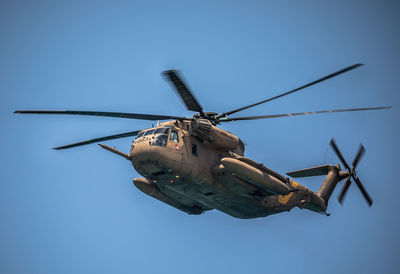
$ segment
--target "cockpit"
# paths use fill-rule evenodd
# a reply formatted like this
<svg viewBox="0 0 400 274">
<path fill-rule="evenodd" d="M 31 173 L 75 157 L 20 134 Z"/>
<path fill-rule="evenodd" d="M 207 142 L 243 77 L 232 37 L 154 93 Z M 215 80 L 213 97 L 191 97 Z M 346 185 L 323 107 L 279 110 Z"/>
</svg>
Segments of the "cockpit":
<svg viewBox="0 0 400 274">
<path fill-rule="evenodd" d="M 156 146 L 166 147 L 168 142 L 168 136 L 172 142 L 179 142 L 178 136 L 178 132 L 171 126 L 164 126 L 162 127 L 145 130 L 140 131 L 137 136 L 135 140 L 135 143 L 140 143 L 144 141 L 151 140 L 152 140 L 151 145 Z"/>
</svg>

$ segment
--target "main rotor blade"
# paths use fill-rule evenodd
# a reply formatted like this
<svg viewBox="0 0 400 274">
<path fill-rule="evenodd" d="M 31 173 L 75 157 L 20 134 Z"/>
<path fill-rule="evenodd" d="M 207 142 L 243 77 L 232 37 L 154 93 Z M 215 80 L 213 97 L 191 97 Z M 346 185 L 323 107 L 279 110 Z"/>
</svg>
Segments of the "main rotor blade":
<svg viewBox="0 0 400 274">
<path fill-rule="evenodd" d="M 53 148 L 53 149 L 58 150 L 70 148 L 89 144 L 101 141 L 116 139 L 128 137 L 135 136 L 140 132 L 138 131 L 132 131 L 130 132 L 122 133 L 108 136 L 92 139 L 75 143 L 58 147 Z"/>
<path fill-rule="evenodd" d="M 338 199 L 341 205 L 342 204 L 343 204 L 344 199 L 348 189 L 350 187 L 351 181 L 351 177 L 349 176 L 346 181 L 338 197 Z"/>
<path fill-rule="evenodd" d="M 185 118 L 183 117 L 164 115 L 141 114 L 133 113 L 110 112 L 92 111 L 82 111 L 60 110 L 18 110 L 13 113 L 24 114 L 53 114 L 74 115 L 97 116 L 111 117 L 122 118 L 134 119 L 145 120 L 153 120 L 151 121 L 160 120 L 174 120 L 172 119 L 181 120 L 185 120 Z"/>
<path fill-rule="evenodd" d="M 360 144 L 360 146 L 355 158 L 352 164 L 353 165 L 353 169 L 356 169 L 357 165 L 358 165 L 359 161 L 365 153 L 365 150 L 362 144 Z"/>
<path fill-rule="evenodd" d="M 239 117 L 235 117 L 229 118 L 231 117 L 220 118 L 220 120 L 218 121 L 225 122 L 244 120 L 266 119 L 283 117 L 296 116 L 302 115 L 319 114 L 328 113 L 343 112 L 356 111 L 377 110 L 390 109 L 391 107 L 384 106 L 382 107 L 376 107 L 360 108 L 344 109 L 328 110 L 324 110 L 308 112 L 293 113 L 281 114 L 269 115 L 255 116 Z"/>
<path fill-rule="evenodd" d="M 335 142 L 333 138 L 332 138 L 330 142 L 330 144 L 333 149 L 339 158 L 346 169 L 350 170 L 350 168 L 344 158 Z"/>
<path fill-rule="evenodd" d="M 225 117 L 232 114 L 252 107 L 271 101 L 290 94 L 296 92 L 305 88 L 316 84 L 331 78 L 356 68 L 363 65 L 364 64 L 355 64 L 353 65 L 345 68 L 328 75 L 312 82 L 304 85 L 276 96 L 270 98 L 250 105 L 246 106 L 227 112 L 220 114 L 219 117 Z"/>
<path fill-rule="evenodd" d="M 202 113 L 203 111 L 201 106 L 196 99 L 193 94 L 184 83 L 176 70 L 167 70 L 162 73 L 173 85 L 176 91 L 183 101 L 186 106 L 188 110 L 194 111 Z"/>
<path fill-rule="evenodd" d="M 360 180 L 356 176 L 352 176 L 355 182 L 359 188 L 363 196 L 367 202 L 370 208 L 372 206 L 373 202 L 373 201 L 362 184 Z"/>
</svg>

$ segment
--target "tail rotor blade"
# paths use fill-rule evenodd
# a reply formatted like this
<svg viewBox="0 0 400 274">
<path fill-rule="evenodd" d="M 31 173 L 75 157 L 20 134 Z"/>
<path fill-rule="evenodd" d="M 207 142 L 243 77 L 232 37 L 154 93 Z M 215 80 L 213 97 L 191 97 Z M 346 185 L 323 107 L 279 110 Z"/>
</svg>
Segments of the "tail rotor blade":
<svg viewBox="0 0 400 274">
<path fill-rule="evenodd" d="M 365 154 L 365 150 L 362 144 L 360 144 L 360 146 L 355 158 L 352 164 L 353 165 L 353 169 L 357 169 L 356 168 L 360 160 L 363 156 Z"/>
<path fill-rule="evenodd" d="M 338 199 L 341 205 L 342 205 L 346 194 L 349 187 L 350 187 L 351 181 L 351 177 L 349 176 L 346 181 L 338 197 Z"/>
<path fill-rule="evenodd" d="M 330 144 L 333 149 L 339 158 L 346 169 L 350 170 L 350 168 L 344 158 L 335 142 L 333 138 L 332 138 L 330 142 Z"/>
<path fill-rule="evenodd" d="M 357 177 L 353 176 L 353 178 L 355 182 L 359 188 L 363 196 L 367 202 L 370 208 L 372 206 L 373 202 L 373 201 L 365 189 L 361 182 Z"/>
</svg>

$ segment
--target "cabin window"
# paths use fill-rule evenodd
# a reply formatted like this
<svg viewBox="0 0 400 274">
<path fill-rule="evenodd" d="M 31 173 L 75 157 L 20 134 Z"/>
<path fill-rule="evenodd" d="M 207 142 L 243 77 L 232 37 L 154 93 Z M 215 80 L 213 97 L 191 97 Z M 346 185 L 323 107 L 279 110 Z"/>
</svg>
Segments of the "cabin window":
<svg viewBox="0 0 400 274">
<path fill-rule="evenodd" d="M 198 156 L 197 147 L 197 145 L 196 144 L 192 144 L 192 153 L 193 155 Z"/>
<path fill-rule="evenodd" d="M 171 133 L 170 140 L 174 142 L 179 142 L 178 136 L 178 132 L 176 130 L 172 130 Z"/>
</svg>

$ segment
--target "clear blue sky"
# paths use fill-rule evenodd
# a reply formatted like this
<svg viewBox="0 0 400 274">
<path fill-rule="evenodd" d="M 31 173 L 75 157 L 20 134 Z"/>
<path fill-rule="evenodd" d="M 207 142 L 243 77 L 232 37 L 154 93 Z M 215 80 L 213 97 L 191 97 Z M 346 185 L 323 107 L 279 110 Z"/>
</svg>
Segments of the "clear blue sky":
<svg viewBox="0 0 400 274">
<path fill-rule="evenodd" d="M 400 36 L 398 31 L 400 6 L 398 1 L 251 1 L 4 1 L 0 1 L 0 122 L 1 126 L 0 219 L 0 273 L 52 273 L 294 273 L 398 273 L 400 248 L 399 197 L 397 174 L 399 149 Z M 359 175 L 374 200 L 374 205 L 370 210 L 355 185 L 351 186 L 343 208 L 336 200 L 338 189 L 329 204 L 330 218 L 297 208 L 282 214 L 254 220 L 239 220 L 217 211 L 198 216 L 190 216 L 147 196 L 134 187 L 132 179 L 139 176 L 127 161 L 94 145 L 63 151 L 53 151 L 51 147 L 100 136 L 150 127 L 152 122 L 97 117 L 25 116 L 11 114 L 15 109 L 76 109 L 183 115 L 190 115 L 171 88 L 160 75 L 161 70 L 179 68 L 206 111 L 222 112 L 267 98 L 358 62 L 366 66 L 284 98 L 244 111 L 240 115 L 259 115 L 338 108 L 393 105 L 390 111 L 329 114 L 231 123 L 222 127 L 240 136 L 247 145 L 247 156 L 281 173 L 322 163 L 339 163 L 327 144 L 333 136 L 350 163 L 361 141 L 368 151 L 359 166 Z M 105 142 L 128 153 L 131 138 Z M 323 178 L 298 181 L 316 191 Z"/>
</svg>

